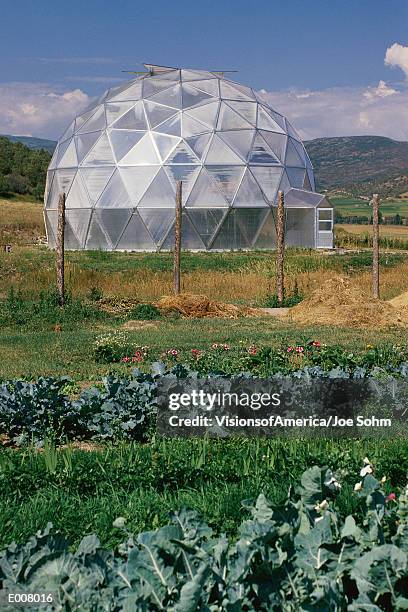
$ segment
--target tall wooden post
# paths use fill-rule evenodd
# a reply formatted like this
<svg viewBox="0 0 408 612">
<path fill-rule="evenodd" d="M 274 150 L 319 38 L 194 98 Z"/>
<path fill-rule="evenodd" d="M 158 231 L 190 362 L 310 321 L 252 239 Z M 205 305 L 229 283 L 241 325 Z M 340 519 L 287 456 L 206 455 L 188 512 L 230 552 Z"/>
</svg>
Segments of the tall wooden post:
<svg viewBox="0 0 408 612">
<path fill-rule="evenodd" d="M 175 217 L 175 236 L 174 259 L 174 292 L 176 295 L 180 294 L 180 258 L 181 250 L 182 216 L 182 182 L 178 181 L 176 185 L 176 194 Z"/>
<path fill-rule="evenodd" d="M 278 198 L 277 221 L 277 258 L 276 262 L 277 268 L 277 292 L 278 304 L 282 307 L 284 298 L 284 252 L 285 230 L 285 219 L 284 196 L 283 191 L 278 191 Z"/>
<path fill-rule="evenodd" d="M 379 207 L 380 201 L 379 194 L 373 194 L 372 204 L 373 208 L 373 257 L 372 280 L 372 290 L 374 298 L 379 298 Z"/>
<path fill-rule="evenodd" d="M 65 205 L 66 197 L 65 193 L 62 193 L 59 198 L 58 205 L 58 222 L 57 226 L 56 249 L 57 258 L 56 259 L 57 281 L 57 287 L 60 307 L 63 307 L 65 302 L 65 290 L 64 267 L 64 239 L 65 217 Z"/>
</svg>

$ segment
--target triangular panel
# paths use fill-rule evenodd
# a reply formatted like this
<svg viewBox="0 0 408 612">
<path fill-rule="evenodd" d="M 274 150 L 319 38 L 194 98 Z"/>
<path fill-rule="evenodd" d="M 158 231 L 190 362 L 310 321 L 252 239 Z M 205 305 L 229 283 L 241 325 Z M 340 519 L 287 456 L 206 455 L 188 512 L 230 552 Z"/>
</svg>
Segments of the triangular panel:
<svg viewBox="0 0 408 612">
<path fill-rule="evenodd" d="M 67 209 L 66 214 L 66 224 L 68 231 L 68 240 L 69 238 L 69 229 L 71 229 L 77 241 L 80 249 L 84 247 L 90 219 L 92 210 L 77 210 Z M 77 248 L 74 246 L 68 246 L 68 248 Z"/>
<path fill-rule="evenodd" d="M 75 142 L 73 138 L 71 141 L 66 141 L 65 143 L 61 143 L 58 148 L 58 158 L 57 165 L 59 168 L 63 168 L 76 167 L 78 164 Z"/>
<path fill-rule="evenodd" d="M 165 164 L 199 164 L 200 160 L 199 159 L 185 142 L 181 141 L 167 159 Z"/>
<path fill-rule="evenodd" d="M 188 249 L 195 249 L 202 250 L 206 247 L 196 231 L 194 226 L 190 220 L 187 213 L 183 212 L 181 221 L 182 225 L 181 238 L 181 248 Z M 174 249 L 175 243 L 174 223 L 161 246 L 161 249 L 165 250 L 170 249 Z"/>
<path fill-rule="evenodd" d="M 168 208 L 169 209 L 148 209 L 142 208 L 138 210 L 141 217 L 156 245 L 160 245 L 165 238 L 168 231 L 171 225 L 174 221 L 175 214 L 174 207 L 172 209 Z"/>
<path fill-rule="evenodd" d="M 191 109 L 187 111 L 188 115 L 194 119 L 202 123 L 212 129 L 215 129 L 215 127 L 217 120 L 220 103 L 218 101 L 205 104 L 196 108 Z"/>
<path fill-rule="evenodd" d="M 205 160 L 205 164 L 208 165 L 217 164 L 215 165 L 226 164 L 233 164 L 242 165 L 242 159 L 220 138 L 215 134 L 214 134 L 207 154 Z"/>
<path fill-rule="evenodd" d="M 162 123 L 155 127 L 155 131 L 158 132 L 170 135 L 181 136 L 181 113 L 179 113 Z"/>
<path fill-rule="evenodd" d="M 251 92 L 249 88 L 241 87 L 239 85 L 226 82 L 225 80 L 221 80 L 220 83 L 221 93 L 221 97 L 225 99 L 240 100 L 254 100 L 254 97 Z"/>
<path fill-rule="evenodd" d="M 196 136 L 191 137 L 186 139 L 186 141 L 190 147 L 199 159 L 204 159 L 211 137 L 211 133 L 206 133 L 208 134 L 203 134 Z"/>
<path fill-rule="evenodd" d="M 70 189 L 75 175 L 76 173 L 76 169 L 62 169 L 55 171 L 53 180 L 52 181 L 46 203 L 47 208 L 57 208 L 60 195 L 64 192 L 67 196 Z"/>
<path fill-rule="evenodd" d="M 266 217 L 271 212 L 268 206 L 267 208 L 252 208 L 251 210 L 239 209 L 235 210 L 235 221 L 242 233 L 248 245 L 252 247 L 265 221 Z"/>
<path fill-rule="evenodd" d="M 211 175 L 203 168 L 200 173 L 188 198 L 186 206 L 191 207 L 202 207 L 206 208 L 217 207 L 227 207 L 228 205 L 227 200 L 222 195 L 216 184 L 211 177 Z"/>
<path fill-rule="evenodd" d="M 256 126 L 257 114 L 257 103 L 255 102 L 233 101 L 229 101 L 227 104 L 253 126 Z"/>
<path fill-rule="evenodd" d="M 114 248 L 124 230 L 132 213 L 132 209 L 118 209 L 114 210 L 110 209 L 95 209 L 93 216 L 94 218 L 98 219 L 101 228 L 107 236 L 109 241 Z"/>
<path fill-rule="evenodd" d="M 211 128 L 196 120 L 184 113 L 182 117 L 182 136 L 186 138 L 192 136 L 204 133 L 209 132 Z"/>
<path fill-rule="evenodd" d="M 80 173 L 78 171 L 70 189 L 66 201 L 66 209 L 83 208 L 89 208 L 92 204 L 89 198 L 88 193 L 85 186 Z"/>
<path fill-rule="evenodd" d="M 90 117 L 96 113 L 97 109 L 97 108 L 94 107 L 75 118 L 75 130 L 77 133 Z"/>
<path fill-rule="evenodd" d="M 233 207 L 268 207 L 261 190 L 259 186 L 248 169 L 247 168 L 244 175 L 233 202 Z"/>
<path fill-rule="evenodd" d="M 305 178 L 306 171 L 304 169 L 287 167 L 286 170 L 291 186 L 295 188 L 302 189 Z"/>
<path fill-rule="evenodd" d="M 145 134 L 145 131 L 125 130 L 121 130 L 111 129 L 109 135 L 111 145 L 117 162 L 119 162 L 141 139 Z"/>
<path fill-rule="evenodd" d="M 210 101 L 213 97 L 205 92 L 197 89 L 187 84 L 183 84 L 182 89 L 182 102 L 183 108 L 189 108 L 205 103 L 206 101 Z"/>
<path fill-rule="evenodd" d="M 305 174 L 303 186 L 303 189 L 312 191 L 312 187 L 307 172 Z"/>
<path fill-rule="evenodd" d="M 246 235 L 242 230 L 241 224 L 237 223 L 237 210 L 233 209 L 228 213 L 216 235 L 215 239 L 210 248 L 217 249 L 245 249 L 251 246 Z"/>
<path fill-rule="evenodd" d="M 219 134 L 222 139 L 246 162 L 251 151 L 254 138 L 255 134 L 255 130 L 233 130 L 231 131 L 224 131 Z"/>
<path fill-rule="evenodd" d="M 137 212 L 134 212 L 116 246 L 116 249 L 121 250 L 155 250 L 156 246 L 147 230 L 145 225 Z"/>
<path fill-rule="evenodd" d="M 96 207 L 101 208 L 131 208 L 132 206 L 128 193 L 123 183 L 118 169 L 116 169 L 109 182 L 96 203 Z"/>
<path fill-rule="evenodd" d="M 81 127 L 77 132 L 82 133 L 91 132 L 104 129 L 106 126 L 105 110 L 102 104 L 97 110 Z"/>
<path fill-rule="evenodd" d="M 194 81 L 206 79 L 205 80 L 211 79 L 216 80 L 216 77 L 211 73 L 207 71 L 202 71 L 186 69 L 181 69 L 181 79 L 184 81 Z"/>
<path fill-rule="evenodd" d="M 254 244 L 254 248 L 269 249 L 275 248 L 277 241 L 276 226 L 275 221 L 272 210 L 270 210 L 267 215 L 255 239 Z"/>
<path fill-rule="evenodd" d="M 202 167 L 198 165 L 180 165 L 174 164 L 163 166 L 169 178 L 174 185 L 174 189 L 175 191 L 177 181 L 182 181 L 182 197 L 183 205 L 186 201 Z"/>
<path fill-rule="evenodd" d="M 128 112 L 134 106 L 134 102 L 119 102 L 115 103 L 106 103 L 105 107 L 106 113 L 107 123 L 108 127 Z"/>
<path fill-rule="evenodd" d="M 178 109 L 181 109 L 182 105 L 182 93 L 181 86 L 182 85 L 178 84 L 174 86 L 167 89 L 156 94 L 150 98 L 151 100 L 164 105 Z"/>
<path fill-rule="evenodd" d="M 258 106 L 258 114 L 257 125 L 259 129 L 264 130 L 280 133 L 284 133 L 282 129 L 274 119 L 261 107 L 263 106 Z"/>
<path fill-rule="evenodd" d="M 111 243 L 106 232 L 102 228 L 97 217 L 94 214 L 91 219 L 86 240 L 85 249 L 102 250 L 110 250 L 113 248 Z"/>
<path fill-rule="evenodd" d="M 163 91 L 173 87 L 179 83 L 180 78 L 178 70 L 173 72 L 169 72 L 161 75 L 157 75 L 149 77 L 143 79 L 143 97 L 150 97 Z"/>
<path fill-rule="evenodd" d="M 110 143 L 107 134 L 103 134 L 85 158 L 82 163 L 84 166 L 105 165 L 114 164 L 115 162 L 112 151 Z"/>
<path fill-rule="evenodd" d="M 225 103 L 222 103 L 218 119 L 217 128 L 219 130 L 247 129 L 251 129 L 253 127 L 249 122 L 236 112 L 229 106 Z"/>
<path fill-rule="evenodd" d="M 286 118 L 286 123 L 287 129 L 289 136 L 290 136 L 298 141 L 302 141 L 301 140 L 300 136 L 287 119 Z"/>
<path fill-rule="evenodd" d="M 124 166 L 131 165 L 152 165 L 159 164 L 160 162 L 159 158 L 149 132 L 147 132 L 135 146 L 121 159 L 120 164 Z"/>
<path fill-rule="evenodd" d="M 132 166 L 130 167 L 120 167 L 119 170 L 122 180 L 130 197 L 132 207 L 137 206 L 140 200 L 152 181 L 159 169 L 159 166 Z"/>
<path fill-rule="evenodd" d="M 209 209 L 189 208 L 188 214 L 200 237 L 206 247 L 207 247 L 213 238 L 222 220 L 227 213 L 226 209 Z"/>
<path fill-rule="evenodd" d="M 275 156 L 269 148 L 264 139 L 258 134 L 255 137 L 251 154 L 249 160 L 250 163 L 255 164 L 279 164 L 280 160 Z"/>
<path fill-rule="evenodd" d="M 97 141 L 101 134 L 100 132 L 94 132 L 92 133 L 85 134 L 78 136 L 76 136 L 75 139 L 77 151 L 78 162 L 81 162 L 85 157 L 92 147 Z"/>
<path fill-rule="evenodd" d="M 218 79 L 214 78 L 212 79 L 207 79 L 195 81 L 191 83 L 191 87 L 192 86 L 214 97 L 219 98 L 219 84 Z"/>
<path fill-rule="evenodd" d="M 163 105 L 148 100 L 144 100 L 144 104 L 150 127 L 153 128 L 173 116 L 177 111 L 176 109 L 167 107 Z"/>
<path fill-rule="evenodd" d="M 151 135 L 158 151 L 162 162 L 164 162 L 180 141 L 180 138 L 173 136 L 152 132 Z"/>
<path fill-rule="evenodd" d="M 92 205 L 94 205 L 97 200 L 108 183 L 113 173 L 115 168 L 107 166 L 108 167 L 97 167 L 81 168 L 79 171 L 85 184 Z"/>
<path fill-rule="evenodd" d="M 294 145 L 294 140 L 289 137 L 286 152 L 286 165 L 298 167 L 305 167 L 305 163 L 300 156 L 299 153 Z"/>
<path fill-rule="evenodd" d="M 172 184 L 163 168 L 161 168 L 154 178 L 138 204 L 138 208 L 148 208 L 157 207 L 166 208 L 168 207 L 174 210 L 175 204 L 175 192 Z"/>
<path fill-rule="evenodd" d="M 267 201 L 271 204 L 275 202 L 276 196 L 282 173 L 282 168 L 272 167 L 252 166 L 251 171 L 266 197 Z"/>
<path fill-rule="evenodd" d="M 266 131 L 260 131 L 260 133 L 269 146 L 271 150 L 276 156 L 280 160 L 281 164 L 285 162 L 285 156 L 287 141 L 287 136 L 284 134 L 277 133 Z"/>
<path fill-rule="evenodd" d="M 211 173 L 212 176 L 218 185 L 221 192 L 229 203 L 231 203 L 236 193 L 244 172 L 245 167 L 241 166 L 206 166 L 206 170 Z"/>
<path fill-rule="evenodd" d="M 282 175 L 279 187 L 279 190 L 283 191 L 285 194 L 291 187 L 291 186 L 285 170 Z"/>
<path fill-rule="evenodd" d="M 122 89 L 121 91 L 111 98 L 109 98 L 109 102 L 116 101 L 124 101 L 131 100 L 138 101 L 141 97 L 142 85 L 141 81 L 137 81 Z"/>
</svg>

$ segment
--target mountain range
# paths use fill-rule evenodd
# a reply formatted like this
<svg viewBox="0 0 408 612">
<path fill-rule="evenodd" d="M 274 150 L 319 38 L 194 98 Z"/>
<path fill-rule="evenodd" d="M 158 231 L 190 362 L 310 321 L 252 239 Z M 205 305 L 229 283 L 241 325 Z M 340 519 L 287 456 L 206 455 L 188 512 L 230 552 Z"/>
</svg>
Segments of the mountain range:
<svg viewBox="0 0 408 612">
<path fill-rule="evenodd" d="M 319 138 L 304 142 L 314 167 L 317 190 L 343 190 L 355 195 L 370 195 L 374 192 L 378 192 L 383 196 L 396 196 L 408 192 L 408 142 L 394 140 L 379 136 L 352 136 L 346 137 Z M 56 145 L 55 141 L 45 139 L 21 136 L 6 136 L 13 142 L 21 142 L 31 149 L 44 149 L 52 153 Z"/>
</svg>

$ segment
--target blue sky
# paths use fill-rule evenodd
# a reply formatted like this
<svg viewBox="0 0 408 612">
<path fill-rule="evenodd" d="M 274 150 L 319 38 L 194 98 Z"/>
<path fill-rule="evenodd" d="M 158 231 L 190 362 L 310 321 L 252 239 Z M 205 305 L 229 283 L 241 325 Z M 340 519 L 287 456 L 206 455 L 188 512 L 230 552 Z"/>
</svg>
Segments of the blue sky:
<svg viewBox="0 0 408 612">
<path fill-rule="evenodd" d="M 356 133 L 381 133 L 398 138 L 398 125 L 390 125 L 397 113 L 402 122 L 400 139 L 408 139 L 408 117 L 403 110 L 407 106 L 408 46 L 408 2 L 404 0 L 300 0 L 245 2 L 241 0 L 155 2 L 84 0 L 54 1 L 46 0 L 1 0 L 0 73 L 0 132 L 27 133 L 56 138 L 66 122 L 94 96 L 127 77 L 121 70 L 140 69 L 141 62 L 209 69 L 234 69 L 238 71 L 232 78 L 266 92 L 267 99 L 279 110 L 289 115 L 306 137 L 337 134 L 349 130 Z M 354 119 L 347 122 L 338 115 L 351 112 Z M 383 63 L 388 49 L 392 49 L 388 64 Z"/>
</svg>

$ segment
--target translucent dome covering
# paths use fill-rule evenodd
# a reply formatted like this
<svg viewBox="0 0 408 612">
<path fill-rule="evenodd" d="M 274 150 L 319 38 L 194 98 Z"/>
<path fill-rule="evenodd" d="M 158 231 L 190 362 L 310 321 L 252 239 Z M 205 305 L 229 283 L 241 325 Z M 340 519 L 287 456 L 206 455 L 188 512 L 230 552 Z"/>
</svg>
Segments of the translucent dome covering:
<svg viewBox="0 0 408 612">
<path fill-rule="evenodd" d="M 65 241 L 67 249 L 148 250 L 170 249 L 173 245 L 173 234 L 176 181 L 183 181 L 183 216 L 182 247 L 193 249 L 274 248 L 276 236 L 274 214 L 278 189 L 286 192 L 291 188 L 315 190 L 312 166 L 298 134 L 284 117 L 273 110 L 250 88 L 228 80 L 218 73 L 191 70 L 151 67 L 148 73 L 108 91 L 88 110 L 74 120 L 59 140 L 48 170 L 45 200 L 45 213 L 49 246 L 55 246 L 58 198 L 62 192 L 66 192 L 66 220 Z"/>
</svg>

